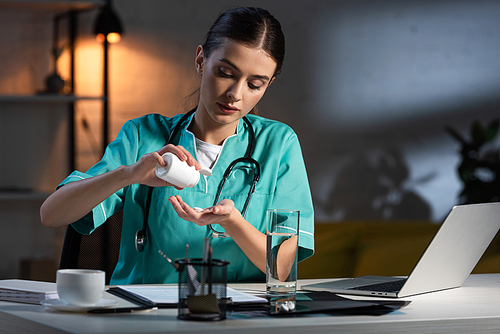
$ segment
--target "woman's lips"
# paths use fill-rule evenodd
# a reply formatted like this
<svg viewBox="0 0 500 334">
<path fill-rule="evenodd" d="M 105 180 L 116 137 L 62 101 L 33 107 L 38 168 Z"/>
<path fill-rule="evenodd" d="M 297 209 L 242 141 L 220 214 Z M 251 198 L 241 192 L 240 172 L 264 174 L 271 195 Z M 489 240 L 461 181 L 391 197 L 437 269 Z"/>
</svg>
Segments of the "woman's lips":
<svg viewBox="0 0 500 334">
<path fill-rule="evenodd" d="M 232 114 L 236 113 L 239 109 L 235 107 L 231 107 L 231 106 L 219 103 L 217 103 L 219 107 L 220 110 L 224 113 L 228 114 Z"/>
</svg>

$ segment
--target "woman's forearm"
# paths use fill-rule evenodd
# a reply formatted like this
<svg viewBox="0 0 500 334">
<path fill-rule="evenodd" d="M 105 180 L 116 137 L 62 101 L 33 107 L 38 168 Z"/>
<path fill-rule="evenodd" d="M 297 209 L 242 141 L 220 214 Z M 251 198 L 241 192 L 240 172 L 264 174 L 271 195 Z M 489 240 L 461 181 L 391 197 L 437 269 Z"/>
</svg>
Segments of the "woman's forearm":
<svg viewBox="0 0 500 334">
<path fill-rule="evenodd" d="M 266 264 L 267 240 L 266 235 L 257 230 L 254 226 L 247 221 L 240 215 L 236 215 L 232 222 L 224 225 L 225 230 L 233 239 L 253 264 L 257 266 L 262 272 L 266 273 Z M 277 256 L 277 270 L 278 276 L 281 281 L 285 281 L 288 277 L 295 261 L 298 246 L 297 244 L 298 236 L 293 237 L 283 242 L 279 249 Z"/>
<path fill-rule="evenodd" d="M 127 173 L 125 167 L 120 167 L 107 173 L 90 178 L 70 183 L 60 188 L 52 194 L 45 200 L 40 209 L 41 220 L 43 225 L 49 227 L 59 227 L 71 224 L 84 216 L 100 203 L 120 189 L 130 184 L 127 177 Z"/>
<path fill-rule="evenodd" d="M 266 273 L 266 235 L 256 229 L 253 225 L 248 222 L 240 215 L 234 215 L 237 217 L 229 224 L 225 224 L 224 228 L 231 237 L 245 254 L 252 263 L 263 272 Z"/>
<path fill-rule="evenodd" d="M 131 184 L 137 183 L 155 187 L 162 186 L 173 186 L 155 175 L 155 169 L 156 163 L 165 166 L 165 162 L 161 155 L 167 152 L 171 152 L 177 155 L 183 161 L 187 161 L 190 166 L 194 166 L 198 169 L 200 168 L 197 162 L 193 158 L 188 151 L 181 146 L 168 145 L 157 151 L 145 154 L 138 161 L 131 165 L 127 166 L 122 166 L 112 171 L 90 178 L 70 183 L 59 189 L 50 196 L 47 199 L 42 205 L 40 212 L 42 224 L 48 227 L 61 227 L 72 223 L 83 217 L 99 204 L 120 189 Z"/>
</svg>

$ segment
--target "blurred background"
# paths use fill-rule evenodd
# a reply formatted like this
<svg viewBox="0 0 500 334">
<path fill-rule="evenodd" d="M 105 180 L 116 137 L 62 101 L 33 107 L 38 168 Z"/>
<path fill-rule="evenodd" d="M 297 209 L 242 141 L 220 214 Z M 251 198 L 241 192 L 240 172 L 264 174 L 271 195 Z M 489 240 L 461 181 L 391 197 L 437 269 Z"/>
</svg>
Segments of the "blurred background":
<svg viewBox="0 0 500 334">
<path fill-rule="evenodd" d="M 215 18 L 224 10 L 240 5 L 265 7 L 280 21 L 286 37 L 287 49 L 283 71 L 268 91 L 259 106 L 261 115 L 289 124 L 299 135 L 310 181 L 317 223 L 330 223 L 350 221 L 424 221 L 440 224 L 454 205 L 468 200 L 460 195 L 466 184 L 457 171 L 464 157 L 481 158 L 487 151 L 493 163 L 500 143 L 493 122 L 499 118 L 500 106 L 500 2 L 492 0 L 335 0 L 213 1 L 191 0 L 116 0 L 111 3 L 123 26 L 121 40 L 108 46 L 108 91 L 104 100 L 104 47 L 93 32 L 99 9 L 107 1 L 0 1 L 0 217 L 3 230 L 0 257 L 0 278 L 27 276 L 39 266 L 47 267 L 58 261 L 64 230 L 52 230 L 41 227 L 38 210 L 43 200 L 73 168 L 85 171 L 101 158 L 103 142 L 112 141 L 125 121 L 149 113 L 158 113 L 169 116 L 185 112 L 196 103 L 190 96 L 200 84 L 194 66 L 195 52 Z M 475 182 L 491 183 L 497 180 L 494 168 L 482 164 L 475 171 Z M 46 80 L 56 70 L 65 83 L 58 93 L 48 92 Z M 69 9 L 75 9 L 73 57 L 71 53 L 71 22 L 66 14 Z M 103 104 L 106 99 L 109 119 L 107 138 L 103 138 Z M 462 149 L 480 136 L 484 140 L 470 152 Z"/>
</svg>

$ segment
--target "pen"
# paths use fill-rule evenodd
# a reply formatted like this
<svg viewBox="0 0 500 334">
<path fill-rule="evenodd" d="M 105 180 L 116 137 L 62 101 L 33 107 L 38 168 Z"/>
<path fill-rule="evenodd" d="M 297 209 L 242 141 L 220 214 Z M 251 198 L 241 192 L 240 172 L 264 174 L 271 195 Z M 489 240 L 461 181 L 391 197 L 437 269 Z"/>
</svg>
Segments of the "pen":
<svg viewBox="0 0 500 334">
<path fill-rule="evenodd" d="M 126 313 L 147 312 L 159 309 L 156 307 L 128 307 L 124 308 L 107 308 L 93 309 L 86 312 L 89 313 L 102 314 L 121 313 Z"/>
<path fill-rule="evenodd" d="M 188 254 L 189 247 L 189 243 L 187 244 L 186 245 L 185 255 L 184 258 L 185 262 L 187 262 Z"/>
<path fill-rule="evenodd" d="M 177 264 L 174 263 L 162 250 L 158 250 L 158 253 L 162 255 L 177 271 L 179 269 Z"/>
<path fill-rule="evenodd" d="M 209 238 L 205 238 L 204 240 L 203 249 L 203 263 L 207 263 L 208 262 L 209 250 L 210 246 L 210 242 Z"/>
<path fill-rule="evenodd" d="M 209 281 L 208 286 L 208 293 L 211 294 L 212 294 L 212 284 L 213 284 L 212 280 L 213 276 L 212 271 L 212 253 L 213 251 L 212 246 L 209 246 L 208 253 L 208 264 L 209 262 L 208 271 L 208 277 Z"/>
<path fill-rule="evenodd" d="M 202 270 L 201 285 L 201 295 L 205 295 L 206 268 L 205 266 L 208 262 L 209 250 L 210 246 L 210 242 L 209 238 L 206 237 L 204 240 L 203 249 L 203 260 L 202 258 L 203 264 Z"/>
</svg>

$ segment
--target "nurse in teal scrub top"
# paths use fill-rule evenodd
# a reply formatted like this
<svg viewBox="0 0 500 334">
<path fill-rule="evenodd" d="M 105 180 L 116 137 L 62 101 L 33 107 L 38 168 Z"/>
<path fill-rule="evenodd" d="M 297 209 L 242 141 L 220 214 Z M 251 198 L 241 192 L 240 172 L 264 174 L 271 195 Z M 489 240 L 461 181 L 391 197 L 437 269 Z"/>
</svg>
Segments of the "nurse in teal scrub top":
<svg viewBox="0 0 500 334">
<path fill-rule="evenodd" d="M 51 227 L 59 227 L 71 224 L 80 233 L 89 234 L 116 212 L 123 210 L 124 216 L 119 260 L 111 279 L 111 284 L 162 283 L 177 282 L 177 274 L 172 266 L 167 264 L 157 250 L 163 250 L 171 259 L 183 258 L 187 243 L 190 257 L 201 257 L 204 237 L 213 237 L 207 224 L 213 224 L 219 230 L 225 230 L 230 237 L 212 239 L 213 258 L 229 260 L 228 281 L 264 281 L 266 268 L 266 210 L 271 208 L 300 210 L 299 261 L 311 256 L 314 251 L 314 221 L 312 201 L 305 167 L 297 135 L 287 125 L 255 115 L 254 108 L 281 70 L 284 57 L 285 42 L 279 23 L 267 10 L 245 7 L 227 10 L 216 20 L 206 37 L 205 43 L 196 49 L 195 68 L 201 79 L 198 104 L 194 113 L 179 125 L 179 133 L 173 144 L 164 145 L 174 127 L 180 122 L 182 114 L 169 118 L 154 113 L 126 122 L 115 139 L 107 148 L 102 160 L 86 172 L 74 171 L 44 203 L 41 208 L 42 224 Z M 165 152 L 171 152 L 197 169 L 204 167 L 212 170 L 212 176 L 202 176 L 196 187 L 180 189 L 158 178 L 155 173 L 156 164 L 166 164 L 161 157 Z M 193 207 L 212 207 L 221 179 L 230 162 L 245 155 L 250 139 L 248 126 L 241 118 L 246 115 L 255 132 L 255 149 L 251 157 L 260 163 L 261 175 L 245 217 L 240 214 L 251 186 L 253 171 L 245 166 L 236 169 L 229 177 L 219 202 L 209 210 L 198 212 Z M 153 187 L 147 230 L 148 242 L 140 254 L 135 248 L 135 233 L 142 228 L 148 186 Z"/>
</svg>

